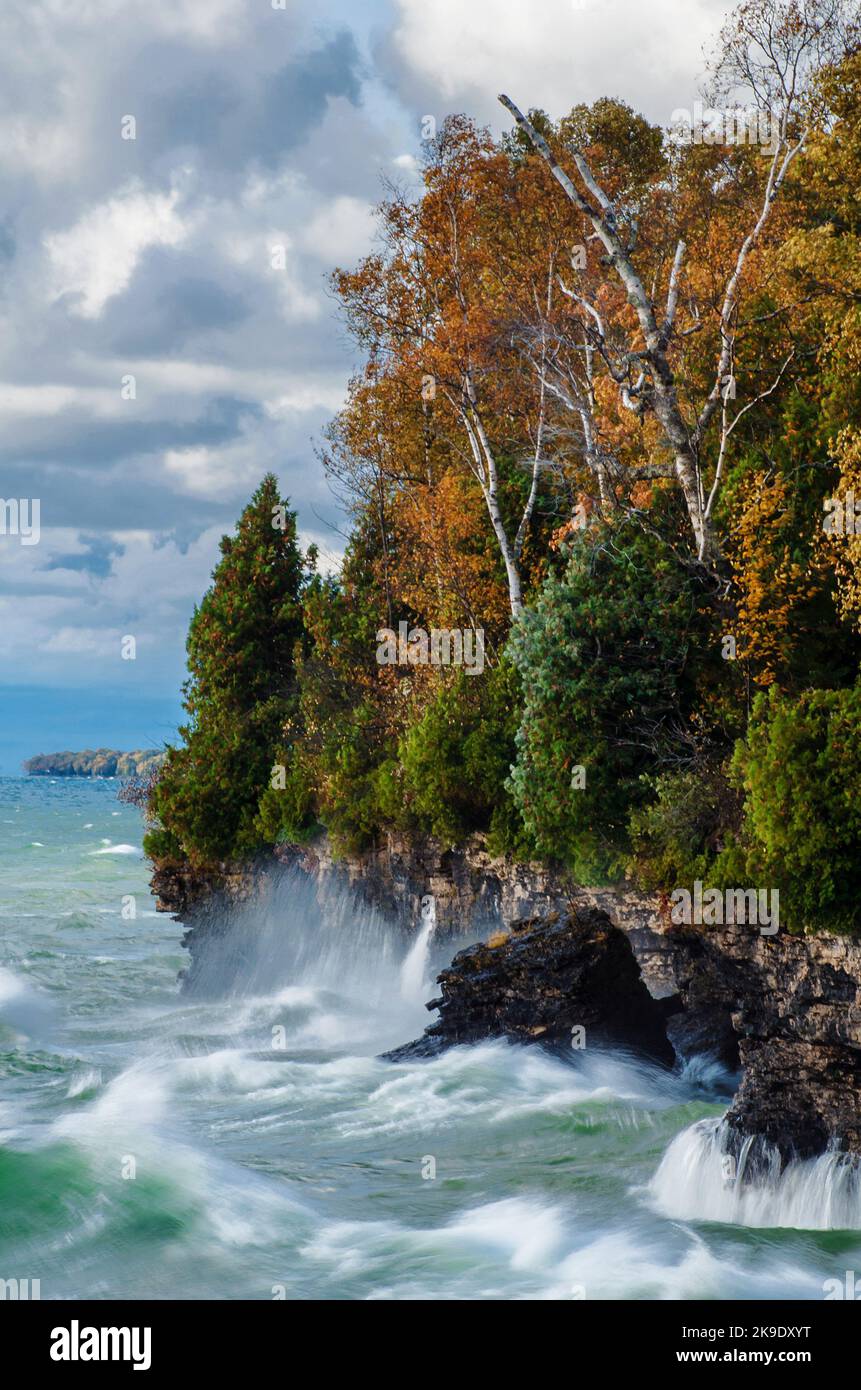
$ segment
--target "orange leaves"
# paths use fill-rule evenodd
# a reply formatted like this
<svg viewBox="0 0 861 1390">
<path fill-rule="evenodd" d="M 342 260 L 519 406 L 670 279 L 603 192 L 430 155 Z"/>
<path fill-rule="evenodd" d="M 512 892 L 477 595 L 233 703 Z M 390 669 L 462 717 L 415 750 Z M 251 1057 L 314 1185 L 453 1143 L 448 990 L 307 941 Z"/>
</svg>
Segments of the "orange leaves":
<svg viewBox="0 0 861 1390">
<path fill-rule="evenodd" d="M 444 474 L 432 488 L 419 488 L 397 495 L 393 517 L 399 556 L 394 593 L 407 610 L 421 615 L 426 627 L 482 627 L 501 635 L 507 626 L 508 607 L 505 590 L 497 575 L 493 552 L 482 541 L 482 499 L 452 472 Z"/>
</svg>

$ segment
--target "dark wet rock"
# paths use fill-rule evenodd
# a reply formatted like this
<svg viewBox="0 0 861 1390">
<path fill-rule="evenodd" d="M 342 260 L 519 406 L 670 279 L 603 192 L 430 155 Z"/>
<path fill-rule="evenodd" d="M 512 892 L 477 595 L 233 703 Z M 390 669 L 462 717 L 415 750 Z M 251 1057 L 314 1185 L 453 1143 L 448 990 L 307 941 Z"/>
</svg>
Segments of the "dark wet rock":
<svg viewBox="0 0 861 1390">
<path fill-rule="evenodd" d="M 743 1077 L 726 1120 L 739 1148 L 747 1136 L 759 1136 L 777 1149 L 783 1161 L 820 1154 L 830 1147 L 861 1155 L 861 947 L 849 938 L 832 936 L 801 937 L 786 934 L 765 938 L 748 925 L 719 928 L 672 928 L 666 935 L 672 943 L 679 996 L 688 1017 L 729 1015 L 737 1040 Z"/>
<path fill-rule="evenodd" d="M 720 1006 L 707 1006 L 689 1011 L 680 1007 L 678 1011 L 667 1019 L 667 1036 L 679 1060 L 684 1063 L 700 1057 L 714 1060 L 730 1073 L 737 1072 L 740 1064 L 738 1040 L 732 1022 L 732 1016 L 729 1008 Z"/>
<path fill-rule="evenodd" d="M 623 1046 L 671 1066 L 674 1056 L 665 1031 L 667 1005 L 648 994 L 628 938 L 599 910 L 587 909 L 577 915 L 556 915 L 519 924 L 513 931 L 461 951 L 438 979 L 442 995 L 427 1006 L 439 1009 L 439 1018 L 420 1039 L 385 1055 L 391 1060 L 430 1056 L 450 1046 L 493 1038 L 571 1048 L 573 1028 L 585 1029 L 585 1046 Z"/>
</svg>

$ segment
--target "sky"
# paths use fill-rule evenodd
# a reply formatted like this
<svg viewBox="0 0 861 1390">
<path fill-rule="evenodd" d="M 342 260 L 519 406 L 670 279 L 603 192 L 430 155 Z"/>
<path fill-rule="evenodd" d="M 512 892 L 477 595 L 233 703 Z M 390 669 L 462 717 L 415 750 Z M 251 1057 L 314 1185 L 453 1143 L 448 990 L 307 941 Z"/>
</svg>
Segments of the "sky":
<svg viewBox="0 0 861 1390">
<path fill-rule="evenodd" d="M 218 545 L 265 472 L 273 470 L 298 514 L 301 543 L 317 543 L 324 566 L 335 569 L 344 548 L 344 519 L 315 451 L 358 363 L 326 281 L 334 266 L 352 266 L 374 247 L 374 210 L 387 179 L 414 187 L 425 119 L 463 110 L 498 133 L 509 124 L 496 93 L 560 116 L 578 102 L 618 96 L 661 124 L 695 101 L 709 52 L 729 7 L 712 0 L 313 0 L 4 0 L 0 17 L 0 500 L 24 502 L 22 519 L 39 504 L 38 540 L 0 522 L 0 774 L 14 774 L 31 754 L 92 746 L 154 747 L 170 739 L 179 721 L 186 630 L 218 557 Z"/>
</svg>

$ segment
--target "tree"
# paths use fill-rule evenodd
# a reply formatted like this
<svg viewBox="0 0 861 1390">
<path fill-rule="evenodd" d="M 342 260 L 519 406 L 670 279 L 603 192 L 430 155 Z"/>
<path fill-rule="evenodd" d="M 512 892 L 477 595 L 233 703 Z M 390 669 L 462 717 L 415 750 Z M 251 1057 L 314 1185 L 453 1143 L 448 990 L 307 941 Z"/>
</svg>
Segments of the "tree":
<svg viewBox="0 0 861 1390">
<path fill-rule="evenodd" d="M 741 90 L 749 94 L 773 141 L 752 180 L 750 148 L 721 162 L 721 181 L 731 180 L 743 231 L 732 251 L 723 250 L 722 291 L 703 305 L 693 292 L 686 240 L 679 235 L 670 264 L 660 267 L 649 289 L 636 260 L 637 229 L 624 221 L 624 213 L 595 174 L 582 149 L 570 144 L 566 152 L 570 174 L 547 140 L 506 94 L 499 97 L 603 249 L 607 261 L 633 312 L 633 322 L 622 337 L 609 335 L 599 305 L 576 289 L 570 291 L 582 308 L 584 342 L 616 388 L 623 406 L 639 416 L 654 416 L 673 461 L 666 475 L 674 477 L 684 499 L 698 559 L 712 561 L 714 548 L 713 514 L 721 483 L 729 438 L 747 412 L 777 388 L 793 357 L 791 351 L 770 382 L 742 406 L 735 406 L 737 363 L 742 339 L 740 314 L 745 286 L 788 175 L 811 134 L 815 80 L 819 67 L 844 55 L 851 36 L 842 0 L 746 0 L 731 17 L 722 36 L 722 50 L 713 71 L 712 100 L 726 100 Z M 714 355 L 711 372 L 693 371 L 679 381 L 685 340 L 709 327 L 705 340 Z M 716 459 L 709 479 L 706 475 L 705 444 L 716 420 L 719 424 Z M 706 375 L 703 391 L 696 377 Z"/>
<path fill-rule="evenodd" d="M 400 741 L 396 773 L 399 805 L 415 826 L 453 845 L 475 830 L 490 830 L 491 843 L 496 852 L 519 848 L 522 828 L 506 784 L 515 756 L 515 736 L 520 717 L 519 684 L 513 666 L 505 660 L 478 679 L 457 671 L 437 684 L 435 697 L 421 717 L 408 728 Z"/>
<path fill-rule="evenodd" d="M 861 924 L 856 875 L 861 847 L 861 803 L 857 794 L 861 772 L 861 683 L 838 691 L 813 690 L 789 699 L 773 688 L 757 695 L 746 739 L 739 744 L 734 759 L 735 773 L 745 792 L 744 821 L 738 846 L 725 850 L 718 860 L 719 878 L 737 885 L 779 888 L 782 922 L 797 930 L 808 928 L 857 929 Z"/>
<path fill-rule="evenodd" d="M 568 863 L 583 882 L 618 875 L 626 866 L 628 814 L 648 795 L 643 773 L 696 760 L 693 658 L 715 647 L 707 638 L 710 619 L 707 596 L 667 543 L 643 531 L 634 519 L 615 524 L 596 523 L 570 544 L 564 570 L 549 576 L 536 599 L 515 628 L 508 646 L 524 690 L 524 709 L 510 785 L 525 826 L 541 853 Z"/>
<path fill-rule="evenodd" d="M 296 543 L 295 515 L 280 497 L 275 475 L 266 475 L 239 519 L 235 536 L 225 536 L 211 586 L 192 618 L 187 643 L 189 677 L 183 687 L 188 723 L 180 729 L 183 745 L 169 748 L 164 769 L 153 790 L 152 811 L 190 860 L 211 863 L 235 852 L 254 849 L 260 840 L 254 824 L 260 798 L 270 781 L 274 750 L 283 741 L 284 729 L 296 707 L 295 654 L 302 631 L 300 596 L 303 580 L 303 560 Z"/>
<path fill-rule="evenodd" d="M 546 391 L 519 370 L 519 350 L 511 332 L 526 310 L 553 299 L 563 221 L 535 192 L 535 167 L 515 164 L 464 116 L 447 119 L 427 157 L 424 195 L 415 203 L 395 191 L 380 210 L 380 232 L 384 250 L 365 259 L 355 272 L 338 272 L 333 279 L 353 332 L 369 353 L 372 373 L 396 379 L 416 403 L 422 395 L 426 433 L 445 450 L 448 466 L 468 475 L 479 490 L 503 565 L 512 616 L 521 611 L 523 600 L 523 552 L 535 508 L 546 443 Z M 525 490 L 506 488 L 506 472 L 518 470 Z"/>
</svg>

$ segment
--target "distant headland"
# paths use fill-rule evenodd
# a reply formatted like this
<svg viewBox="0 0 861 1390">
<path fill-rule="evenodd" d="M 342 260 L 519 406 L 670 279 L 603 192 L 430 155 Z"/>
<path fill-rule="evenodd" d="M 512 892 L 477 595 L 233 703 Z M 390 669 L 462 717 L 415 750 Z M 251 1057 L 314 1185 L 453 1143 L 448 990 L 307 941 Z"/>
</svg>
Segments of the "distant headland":
<svg viewBox="0 0 861 1390">
<path fill-rule="evenodd" d="M 88 749 L 78 752 L 67 751 L 33 756 L 22 764 L 24 771 L 29 775 L 40 776 L 85 777 L 130 777 L 143 775 L 160 765 L 164 757 L 163 750 L 141 750 L 126 752 L 102 748 L 96 750 Z"/>
</svg>

